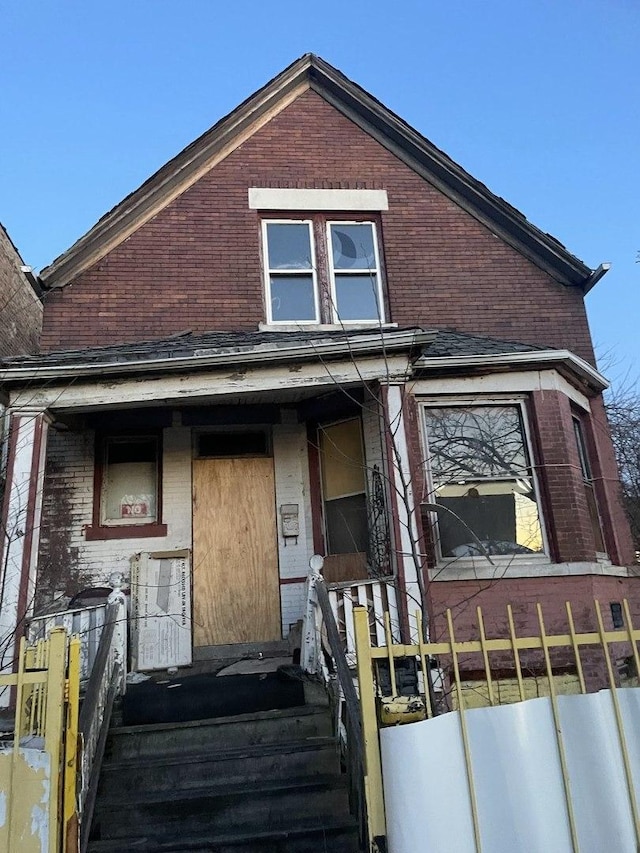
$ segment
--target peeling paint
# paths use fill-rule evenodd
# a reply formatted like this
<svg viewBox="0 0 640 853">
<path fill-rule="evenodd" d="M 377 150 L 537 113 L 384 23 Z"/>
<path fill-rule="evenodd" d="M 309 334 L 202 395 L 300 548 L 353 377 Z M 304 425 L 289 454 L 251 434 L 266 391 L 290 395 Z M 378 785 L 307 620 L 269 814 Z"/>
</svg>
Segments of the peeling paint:
<svg viewBox="0 0 640 853">
<path fill-rule="evenodd" d="M 37 805 L 33 805 L 31 812 L 31 835 L 37 837 L 39 841 L 41 853 L 47 853 L 48 843 L 48 806 L 43 808 Z"/>
<path fill-rule="evenodd" d="M 19 753 L 23 758 L 28 767 L 35 771 L 43 770 L 48 773 L 50 765 L 50 758 L 48 753 L 40 749 L 28 748 L 20 748 Z"/>
<path fill-rule="evenodd" d="M 0 753 L 0 850 L 14 853 L 47 853 L 49 846 L 51 777 L 50 779 L 50 757 L 48 753 L 36 749 L 20 748 L 15 761 L 11 751 Z"/>
</svg>

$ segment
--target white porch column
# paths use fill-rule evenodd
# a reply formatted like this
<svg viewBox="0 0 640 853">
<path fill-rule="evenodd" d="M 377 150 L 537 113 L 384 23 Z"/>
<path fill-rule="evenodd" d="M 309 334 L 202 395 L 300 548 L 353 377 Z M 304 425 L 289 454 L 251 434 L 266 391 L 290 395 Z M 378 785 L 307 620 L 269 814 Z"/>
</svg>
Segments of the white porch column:
<svg viewBox="0 0 640 853">
<path fill-rule="evenodd" d="M 404 396 L 404 385 L 396 384 L 385 385 L 383 392 L 386 452 L 388 460 L 388 471 L 390 486 L 395 545 L 396 561 L 399 578 L 399 594 L 406 596 L 406 607 L 413 641 L 418 639 L 415 635 L 416 624 L 414 616 L 417 609 L 422 608 L 422 601 L 414 556 L 418 554 L 419 544 L 415 502 L 403 408 Z"/>
<path fill-rule="evenodd" d="M 0 532 L 2 537 L 0 571 L 0 670 L 11 670 L 14 663 L 18 641 L 24 626 L 24 619 L 32 613 L 40 529 L 45 458 L 49 417 L 45 412 L 21 409 L 10 411 L 7 445 L 6 483 L 2 511 Z M 0 697 L 0 706 L 7 697 Z"/>
</svg>

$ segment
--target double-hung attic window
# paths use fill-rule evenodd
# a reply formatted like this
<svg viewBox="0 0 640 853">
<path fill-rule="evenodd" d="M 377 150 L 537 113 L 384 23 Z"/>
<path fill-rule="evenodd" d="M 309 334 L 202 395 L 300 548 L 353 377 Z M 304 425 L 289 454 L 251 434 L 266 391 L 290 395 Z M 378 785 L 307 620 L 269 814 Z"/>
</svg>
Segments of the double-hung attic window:
<svg viewBox="0 0 640 853">
<path fill-rule="evenodd" d="M 266 288 L 267 317 L 268 323 L 297 324 L 339 324 L 384 322 L 381 274 L 376 228 L 373 221 L 332 221 L 320 215 L 307 220 L 263 220 L 263 242 Z"/>
</svg>

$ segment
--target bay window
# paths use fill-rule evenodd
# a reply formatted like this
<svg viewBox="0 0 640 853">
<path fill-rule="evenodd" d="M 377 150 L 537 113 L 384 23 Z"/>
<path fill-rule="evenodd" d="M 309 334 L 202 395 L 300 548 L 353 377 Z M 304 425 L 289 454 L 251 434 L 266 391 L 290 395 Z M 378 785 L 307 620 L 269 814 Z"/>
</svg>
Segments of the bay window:
<svg viewBox="0 0 640 853">
<path fill-rule="evenodd" d="M 460 558 L 481 556 L 485 554 L 510 556 L 544 552 L 544 545 L 541 518 L 534 474 L 531 465 L 521 404 L 492 403 L 473 405 L 458 404 L 425 406 L 424 421 L 426 434 L 427 464 L 431 480 L 431 503 L 437 504 L 437 536 L 441 558 Z"/>
</svg>

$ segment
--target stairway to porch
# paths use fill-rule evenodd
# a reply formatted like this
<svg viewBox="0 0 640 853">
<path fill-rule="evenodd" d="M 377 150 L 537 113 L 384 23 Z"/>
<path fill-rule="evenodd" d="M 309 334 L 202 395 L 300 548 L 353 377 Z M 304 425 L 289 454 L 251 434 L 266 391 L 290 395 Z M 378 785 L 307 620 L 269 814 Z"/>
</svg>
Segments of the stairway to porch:
<svg viewBox="0 0 640 853">
<path fill-rule="evenodd" d="M 341 771 L 331 712 L 323 689 L 319 685 L 303 683 L 304 689 L 291 692 L 287 670 L 268 676 L 270 648 L 264 653 L 252 649 L 257 673 L 214 676 L 221 661 L 199 661 L 198 674 L 168 682 L 159 713 L 179 720 L 112 726 L 102 767 L 88 851 L 148 851 L 214 853 L 355 853 L 360 850 L 356 820 L 350 813 L 346 776 Z M 188 696 L 204 689 L 221 692 L 225 698 L 217 707 L 232 713 L 200 719 L 185 719 L 184 705 L 194 707 L 196 717 L 209 705 L 190 701 Z M 239 713 L 244 698 L 234 706 L 234 694 L 244 697 L 250 694 L 257 710 Z M 273 699 L 273 679 L 282 678 L 285 687 L 284 700 Z M 260 703 L 275 705 L 265 710 Z"/>
</svg>

